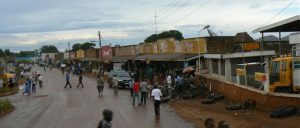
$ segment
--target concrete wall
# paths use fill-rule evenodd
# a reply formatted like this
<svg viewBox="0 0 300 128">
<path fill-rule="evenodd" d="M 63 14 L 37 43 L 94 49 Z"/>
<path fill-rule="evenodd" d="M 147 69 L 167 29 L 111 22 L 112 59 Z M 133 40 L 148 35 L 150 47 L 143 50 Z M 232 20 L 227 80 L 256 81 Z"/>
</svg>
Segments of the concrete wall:
<svg viewBox="0 0 300 128">
<path fill-rule="evenodd" d="M 248 99 L 251 99 L 257 102 L 257 109 L 260 110 L 268 112 L 271 111 L 276 108 L 284 106 L 294 106 L 299 107 L 300 105 L 300 95 L 298 94 L 292 94 L 272 93 L 266 93 L 262 91 L 254 89 L 254 88 L 244 86 L 231 83 L 223 81 L 217 80 L 209 75 L 205 75 L 200 76 L 196 76 L 199 78 L 201 77 L 206 79 L 206 83 L 207 85 L 212 87 L 212 91 L 218 93 L 223 94 L 226 98 L 227 99 L 238 102 L 244 102 Z"/>
</svg>

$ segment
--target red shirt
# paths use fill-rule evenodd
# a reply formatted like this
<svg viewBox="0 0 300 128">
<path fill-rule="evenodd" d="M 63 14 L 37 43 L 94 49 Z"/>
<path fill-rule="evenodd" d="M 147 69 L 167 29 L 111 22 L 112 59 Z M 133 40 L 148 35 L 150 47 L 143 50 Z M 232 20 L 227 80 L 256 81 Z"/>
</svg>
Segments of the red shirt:
<svg viewBox="0 0 300 128">
<path fill-rule="evenodd" d="M 139 84 L 140 83 L 136 82 L 133 84 L 133 92 L 137 93 L 138 91 L 139 93 L 139 87 L 140 89 Z"/>
</svg>

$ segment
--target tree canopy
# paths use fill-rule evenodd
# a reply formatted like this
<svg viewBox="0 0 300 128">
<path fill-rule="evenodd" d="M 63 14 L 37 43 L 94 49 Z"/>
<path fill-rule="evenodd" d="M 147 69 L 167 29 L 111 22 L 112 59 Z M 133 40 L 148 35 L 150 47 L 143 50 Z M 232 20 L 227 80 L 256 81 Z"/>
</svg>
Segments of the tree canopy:
<svg viewBox="0 0 300 128">
<path fill-rule="evenodd" d="M 96 44 L 88 42 L 86 42 L 82 44 L 81 47 L 83 50 L 87 50 L 91 48 L 93 48 L 97 45 Z"/>
<path fill-rule="evenodd" d="M 153 34 L 151 35 L 144 40 L 146 42 L 155 42 L 157 38 L 158 41 L 159 39 L 172 38 L 172 37 L 176 39 L 174 40 L 181 40 L 185 38 L 183 37 L 181 32 L 177 30 L 171 30 L 169 31 L 164 31 L 158 34 L 159 35 Z"/>
<path fill-rule="evenodd" d="M 57 48 L 55 46 L 51 45 L 45 45 L 41 47 L 41 53 L 58 53 L 59 52 Z"/>
<path fill-rule="evenodd" d="M 3 50 L 1 48 L 0 50 L 0 57 L 4 57 L 5 55 Z"/>
<path fill-rule="evenodd" d="M 72 51 L 76 51 L 80 49 L 85 50 L 89 50 L 87 49 L 93 48 L 97 45 L 95 44 L 90 42 L 86 42 L 82 44 L 80 43 L 76 43 L 72 45 Z"/>
<path fill-rule="evenodd" d="M 12 52 L 11 53 L 9 49 L 3 49 L 5 50 L 0 49 L 0 57 L 6 57 L 4 56 L 8 57 L 14 55 Z"/>
<path fill-rule="evenodd" d="M 72 51 L 76 51 L 80 49 L 81 49 L 81 44 L 80 43 L 76 43 L 72 45 Z"/>
<path fill-rule="evenodd" d="M 17 55 L 20 57 L 30 57 L 35 55 L 35 51 L 19 51 L 21 52 Z"/>
</svg>

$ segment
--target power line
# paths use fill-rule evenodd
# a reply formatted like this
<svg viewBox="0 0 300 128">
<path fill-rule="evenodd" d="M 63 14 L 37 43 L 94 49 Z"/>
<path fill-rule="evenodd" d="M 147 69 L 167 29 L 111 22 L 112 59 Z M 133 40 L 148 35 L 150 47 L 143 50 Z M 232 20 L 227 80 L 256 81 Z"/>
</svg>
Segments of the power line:
<svg viewBox="0 0 300 128">
<path fill-rule="evenodd" d="M 292 0 L 288 5 L 283 8 L 273 17 L 262 25 L 260 27 L 264 26 L 270 22 L 278 16 L 284 11 L 292 5 L 296 0 Z"/>
<path fill-rule="evenodd" d="M 168 8 L 162 9 L 160 12 L 162 13 L 159 15 L 163 15 L 170 10 L 173 6 L 174 3 L 176 5 L 177 0 L 173 0 L 167 7 Z"/>
<path fill-rule="evenodd" d="M 164 14 L 166 15 L 162 15 L 158 17 L 163 17 L 159 20 L 163 20 L 168 18 L 172 15 L 181 10 L 183 9 L 178 7 L 183 6 L 189 2 L 191 2 L 189 0 L 185 0 L 181 3 L 183 4 L 181 4 L 176 7 L 180 9 L 178 9 L 174 8 L 176 9 L 172 12 L 173 11 L 166 13 Z M 179 3 L 178 2 L 178 4 L 179 4 Z"/>
<path fill-rule="evenodd" d="M 176 21 L 175 21 L 174 25 L 175 24 L 179 22 L 189 16 L 194 13 L 198 10 L 204 7 L 209 3 L 211 2 L 211 0 L 207 0 L 206 2 L 198 7 L 191 11 L 181 18 Z"/>
<path fill-rule="evenodd" d="M 198 7 L 192 10 L 185 15 L 174 22 L 173 24 L 176 25 L 176 24 L 184 19 L 194 13 L 200 9 L 204 7 L 213 0 L 208 0 L 202 4 Z M 163 28 L 166 29 L 166 28 L 167 27 Z"/>
</svg>

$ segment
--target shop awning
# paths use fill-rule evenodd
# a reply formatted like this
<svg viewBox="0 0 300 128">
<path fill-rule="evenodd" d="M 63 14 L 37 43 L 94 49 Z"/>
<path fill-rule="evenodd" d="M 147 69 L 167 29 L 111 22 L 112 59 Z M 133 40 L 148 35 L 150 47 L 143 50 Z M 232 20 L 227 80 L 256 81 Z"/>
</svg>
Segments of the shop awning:
<svg viewBox="0 0 300 128">
<path fill-rule="evenodd" d="M 84 61 L 98 62 L 101 62 L 100 58 L 83 58 L 79 60 Z"/>
<path fill-rule="evenodd" d="M 111 62 L 123 62 L 127 60 L 134 60 L 135 57 L 133 56 L 114 56 L 113 58 L 112 56 Z"/>
<path fill-rule="evenodd" d="M 253 33 L 262 32 L 291 32 L 300 31 L 300 15 L 298 15 L 275 23 L 265 26 L 259 28 L 253 31 Z"/>
<path fill-rule="evenodd" d="M 198 59 L 196 58 L 200 56 L 197 54 L 187 54 L 179 53 L 175 53 L 173 54 L 149 54 L 141 55 L 136 57 L 135 60 L 147 60 L 147 59 L 151 61 L 189 61 L 193 59 Z"/>
</svg>

